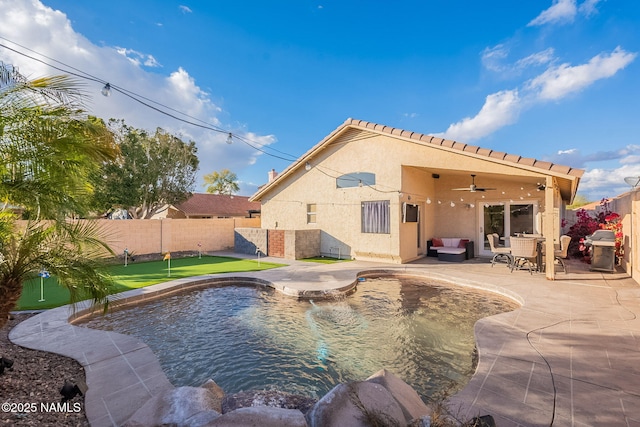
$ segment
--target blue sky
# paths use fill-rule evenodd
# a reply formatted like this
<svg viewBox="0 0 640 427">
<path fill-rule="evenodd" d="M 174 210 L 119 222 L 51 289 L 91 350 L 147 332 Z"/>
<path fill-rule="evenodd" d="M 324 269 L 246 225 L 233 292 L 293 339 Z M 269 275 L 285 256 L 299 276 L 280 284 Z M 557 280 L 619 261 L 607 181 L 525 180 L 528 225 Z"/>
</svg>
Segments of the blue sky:
<svg viewBox="0 0 640 427">
<path fill-rule="evenodd" d="M 579 191 L 592 201 L 629 191 L 623 177 L 640 175 L 640 86 L 638 53 L 640 49 L 640 3 L 635 0 L 539 0 L 363 1 L 334 0 L 232 1 L 195 1 L 119 0 L 79 2 L 74 0 L 0 0 L 0 61 L 16 65 L 23 74 L 33 77 L 62 73 L 24 55 L 67 69 L 72 67 L 173 109 L 170 114 L 183 113 L 238 136 L 230 146 L 225 134 L 186 124 L 143 106 L 115 91 L 108 99 L 99 94 L 103 83 L 84 81 L 90 113 L 106 118 L 122 118 L 130 125 L 151 130 L 160 127 L 197 142 L 202 175 L 227 167 L 237 173 L 243 194 L 250 195 L 266 180 L 269 169 L 281 170 L 298 157 L 350 117 L 423 133 L 435 134 L 478 146 L 586 169 Z M 242 138 L 263 149 L 269 156 L 242 142 Z M 195 191 L 204 191 L 200 181 Z"/>
</svg>

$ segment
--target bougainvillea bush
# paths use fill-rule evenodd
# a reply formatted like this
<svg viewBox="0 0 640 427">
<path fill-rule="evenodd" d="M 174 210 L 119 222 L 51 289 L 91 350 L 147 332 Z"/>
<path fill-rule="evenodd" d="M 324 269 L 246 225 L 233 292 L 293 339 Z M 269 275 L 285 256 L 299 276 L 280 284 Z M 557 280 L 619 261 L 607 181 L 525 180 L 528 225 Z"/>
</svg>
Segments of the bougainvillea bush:
<svg viewBox="0 0 640 427">
<path fill-rule="evenodd" d="M 584 244 L 585 237 L 592 234 L 597 230 L 602 229 L 612 230 L 615 235 L 615 255 L 619 260 L 624 255 L 622 224 L 620 215 L 610 210 L 608 201 L 604 199 L 599 203 L 602 208 L 594 217 L 585 209 L 580 209 L 577 213 L 577 220 L 575 224 L 571 226 L 567 233 L 571 237 L 571 241 L 568 251 L 569 256 L 577 258 L 582 258 L 585 262 L 590 262 L 589 252 L 588 248 Z"/>
</svg>

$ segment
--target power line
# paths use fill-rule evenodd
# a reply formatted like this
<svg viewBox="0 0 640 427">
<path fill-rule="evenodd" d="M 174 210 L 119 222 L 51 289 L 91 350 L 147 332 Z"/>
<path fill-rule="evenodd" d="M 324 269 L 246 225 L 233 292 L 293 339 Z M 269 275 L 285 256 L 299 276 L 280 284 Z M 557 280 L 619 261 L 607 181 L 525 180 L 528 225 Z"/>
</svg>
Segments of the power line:
<svg viewBox="0 0 640 427">
<path fill-rule="evenodd" d="M 272 157 L 291 162 L 297 160 L 296 156 L 281 151 L 219 127 L 212 125 L 207 122 L 175 109 L 166 105 L 124 88 L 113 84 L 105 80 L 55 59 L 47 56 L 15 42 L 4 37 L 0 36 L 0 39 L 5 40 L 42 57 L 66 67 L 62 68 L 1 43 L 0 46 L 13 52 L 67 74 L 80 78 L 100 83 L 157 112 L 187 124 L 209 130 L 219 133 L 228 134 L 255 150 Z M 288 157 L 285 157 L 267 152 L 266 149 L 274 150 Z M 180 117 L 165 110 L 172 111 L 193 120 L 187 120 Z"/>
</svg>

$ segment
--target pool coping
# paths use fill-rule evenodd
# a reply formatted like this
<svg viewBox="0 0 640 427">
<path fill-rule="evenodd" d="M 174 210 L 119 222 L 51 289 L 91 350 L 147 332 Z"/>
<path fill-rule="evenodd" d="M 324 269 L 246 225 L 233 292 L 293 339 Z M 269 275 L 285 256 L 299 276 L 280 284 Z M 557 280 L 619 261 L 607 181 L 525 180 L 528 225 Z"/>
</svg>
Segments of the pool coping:
<svg viewBox="0 0 640 427">
<path fill-rule="evenodd" d="M 550 425 L 536 422 L 538 417 L 554 420 L 574 420 L 580 411 L 593 411 L 593 403 L 586 405 L 574 400 L 573 391 L 569 392 L 570 405 L 566 407 L 564 393 L 559 392 L 556 382 L 573 382 L 574 369 L 566 367 L 567 358 L 572 361 L 570 346 L 560 352 L 548 343 L 541 332 L 572 321 L 572 311 L 552 309 L 546 299 L 555 292 L 561 298 L 573 297 L 573 291 L 563 296 L 562 288 L 587 287 L 598 290 L 597 295 L 607 294 L 610 302 L 589 313 L 597 321 L 625 321 L 625 327 L 618 330 L 623 338 L 634 337 L 635 347 L 627 343 L 622 349 L 639 351 L 640 326 L 620 313 L 619 292 L 633 295 L 624 299 L 624 310 L 640 309 L 640 289 L 633 279 L 622 277 L 621 290 L 615 290 L 616 300 L 611 297 L 611 287 L 601 273 L 596 275 L 598 282 L 584 283 L 568 278 L 564 285 L 524 272 L 508 273 L 501 268 L 483 264 L 467 267 L 428 264 L 386 265 L 353 261 L 336 266 L 323 264 L 311 266 L 299 264 L 272 270 L 242 274 L 232 273 L 179 279 L 115 295 L 112 304 L 116 307 L 138 303 L 180 292 L 238 280 L 272 287 L 283 293 L 300 298 L 313 297 L 351 291 L 360 277 L 389 274 L 430 278 L 498 293 L 519 302 L 522 306 L 515 311 L 485 318 L 477 322 L 475 329 L 479 358 L 477 369 L 469 383 L 449 401 L 462 417 L 490 413 L 500 421 L 499 426 Z M 87 301 L 77 304 L 75 312 L 69 305 L 49 310 L 22 322 L 11 331 L 10 338 L 16 344 L 31 348 L 58 353 L 78 360 L 85 369 L 88 390 L 85 397 L 85 409 L 91 426 L 120 426 L 152 396 L 173 387 L 162 370 L 156 357 L 146 344 L 130 336 L 75 326 L 71 323 L 94 311 Z M 613 389 L 619 399 L 628 403 L 610 415 L 615 419 L 640 419 L 640 400 L 640 391 L 630 386 L 619 387 L 612 383 L 624 376 L 640 380 L 640 368 L 622 375 L 615 370 L 614 378 L 597 385 L 598 391 L 610 394 Z M 540 351 L 543 346 L 556 359 L 550 364 Z M 525 395 L 524 400 L 511 401 L 515 395 Z M 505 365 L 515 367 L 503 373 Z M 579 381 L 580 386 L 594 382 Z M 589 339 L 581 333 L 579 339 Z M 601 343 L 590 343 L 596 348 Z"/>
</svg>

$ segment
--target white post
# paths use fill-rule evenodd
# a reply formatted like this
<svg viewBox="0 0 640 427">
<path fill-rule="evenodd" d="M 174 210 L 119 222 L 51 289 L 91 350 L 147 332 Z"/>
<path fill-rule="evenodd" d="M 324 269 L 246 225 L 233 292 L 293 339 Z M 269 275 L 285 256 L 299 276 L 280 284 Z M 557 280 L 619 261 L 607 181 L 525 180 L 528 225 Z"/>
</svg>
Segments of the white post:
<svg viewBox="0 0 640 427">
<path fill-rule="evenodd" d="M 39 302 L 41 302 L 45 301 L 44 296 L 43 289 L 43 285 L 44 277 L 45 276 L 41 275 L 40 286 L 40 298 Z"/>
</svg>

